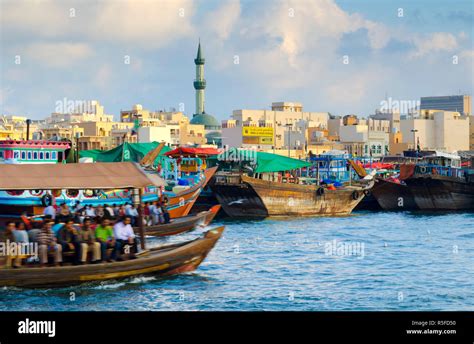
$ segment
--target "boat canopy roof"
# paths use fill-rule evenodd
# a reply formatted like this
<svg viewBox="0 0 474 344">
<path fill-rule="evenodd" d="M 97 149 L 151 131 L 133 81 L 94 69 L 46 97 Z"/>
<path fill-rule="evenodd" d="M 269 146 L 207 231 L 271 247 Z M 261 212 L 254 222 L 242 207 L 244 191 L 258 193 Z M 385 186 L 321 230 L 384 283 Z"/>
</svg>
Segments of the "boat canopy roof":
<svg viewBox="0 0 474 344">
<path fill-rule="evenodd" d="M 452 154 L 444 152 L 438 151 L 435 152 L 435 153 L 431 155 L 425 156 L 425 158 L 431 158 L 442 157 L 448 159 L 455 160 L 459 160 L 462 158 L 458 155 Z"/>
<path fill-rule="evenodd" d="M 81 158 L 92 158 L 96 162 L 121 162 L 125 161 L 140 162 L 146 155 L 149 152 L 156 148 L 159 144 L 158 142 L 144 143 L 130 143 L 126 142 L 121 145 L 107 151 L 97 150 L 84 150 L 79 153 Z M 168 146 L 164 146 L 153 163 L 158 164 L 161 160 L 163 155 L 172 149 Z"/>
<path fill-rule="evenodd" d="M 167 152 L 165 155 L 170 156 L 187 156 L 191 155 L 206 156 L 218 155 L 221 151 L 215 148 L 209 147 L 200 148 L 188 147 L 179 147 L 175 149 Z"/>
<path fill-rule="evenodd" d="M 154 174 L 146 174 L 137 164 L 130 162 L 120 162 L 118 163 L 99 163 L 49 164 L 24 164 L 10 165 L 0 164 L 0 190 L 39 190 L 46 189 L 50 190 L 59 189 L 110 189 L 133 188 L 142 188 L 153 185 L 156 186 L 162 186 L 166 184 L 162 178 Z"/>
<path fill-rule="evenodd" d="M 256 165 L 254 171 L 255 173 L 274 172 L 278 172 L 292 170 L 310 166 L 312 166 L 312 163 L 287 157 L 281 155 L 264 152 L 231 148 L 217 156 L 217 160 L 224 161 L 250 162 L 251 165 Z"/>
</svg>

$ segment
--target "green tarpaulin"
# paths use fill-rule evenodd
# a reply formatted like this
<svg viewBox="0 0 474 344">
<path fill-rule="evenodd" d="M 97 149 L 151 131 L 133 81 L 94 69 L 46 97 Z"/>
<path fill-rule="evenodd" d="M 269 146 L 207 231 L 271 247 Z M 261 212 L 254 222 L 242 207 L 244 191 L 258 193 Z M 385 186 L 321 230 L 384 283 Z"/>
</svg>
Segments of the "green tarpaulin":
<svg viewBox="0 0 474 344">
<path fill-rule="evenodd" d="M 107 151 L 97 150 L 92 150 L 80 151 L 80 157 L 83 158 L 87 157 L 92 159 L 96 162 L 122 162 L 127 161 L 140 162 L 143 157 L 150 151 L 156 148 L 159 144 L 158 142 L 144 143 L 129 143 L 125 142 L 125 143 L 112 149 Z M 159 163 L 163 157 L 161 156 L 165 153 L 171 150 L 171 148 L 167 146 L 164 146 L 159 155 L 155 161 L 155 164 Z"/>
<path fill-rule="evenodd" d="M 311 166 L 311 163 L 304 161 L 270 153 L 231 148 L 217 156 L 216 160 L 227 161 L 237 161 L 248 162 L 252 165 L 256 165 L 255 173 L 272 172 L 277 172 L 298 169 L 304 167 Z"/>
</svg>

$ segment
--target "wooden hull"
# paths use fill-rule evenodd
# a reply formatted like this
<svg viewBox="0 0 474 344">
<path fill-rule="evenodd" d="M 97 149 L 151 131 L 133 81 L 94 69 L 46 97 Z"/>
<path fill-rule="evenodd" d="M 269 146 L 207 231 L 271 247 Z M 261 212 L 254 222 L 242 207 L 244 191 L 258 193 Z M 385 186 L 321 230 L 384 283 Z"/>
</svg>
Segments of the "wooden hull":
<svg viewBox="0 0 474 344">
<path fill-rule="evenodd" d="M 207 216 L 213 215 L 211 211 L 206 211 L 195 215 L 191 215 L 175 219 L 171 222 L 166 224 L 162 224 L 151 226 L 145 227 L 145 234 L 148 235 L 161 237 L 166 236 L 174 235 L 186 232 L 194 229 L 197 225 L 205 223 Z M 138 233 L 138 227 L 134 230 Z"/>
<path fill-rule="evenodd" d="M 227 215 L 232 218 L 257 219 L 262 219 L 268 216 L 268 212 L 264 204 L 258 195 L 249 184 L 241 183 L 239 184 L 215 184 L 211 186 L 214 193 L 222 208 Z"/>
<path fill-rule="evenodd" d="M 316 194 L 319 187 L 314 186 L 286 183 L 279 183 L 257 179 L 242 175 L 242 181 L 252 187 L 258 195 L 264 204 L 269 216 L 329 216 L 348 215 L 364 197 L 364 190 L 370 189 L 370 186 L 366 188 L 357 186 L 348 186 L 343 189 L 333 190 L 327 190 L 321 195 Z"/>
<path fill-rule="evenodd" d="M 382 209 L 388 211 L 410 211 L 419 209 L 410 190 L 410 188 L 406 185 L 401 184 L 389 181 L 382 179 L 376 179 L 374 186 L 371 191 L 372 194 L 375 198 Z"/>
<path fill-rule="evenodd" d="M 415 175 L 405 180 L 411 191 L 418 207 L 422 210 L 474 210 L 474 183 L 463 180 L 459 178 L 436 175 L 419 175 Z"/>
<path fill-rule="evenodd" d="M 201 192 L 215 173 L 218 167 L 215 167 L 204 170 L 205 178 L 198 184 L 189 189 L 182 192 L 178 194 L 174 197 L 169 198 L 167 208 L 171 218 L 177 218 L 181 217 L 186 216 L 190 213 L 191 209 L 198 198 Z"/>
<path fill-rule="evenodd" d="M 207 212 L 206 213 L 203 224 L 204 226 L 208 226 L 213 220 L 216 216 L 221 208 L 221 205 L 213 205 L 210 210 Z"/>
<path fill-rule="evenodd" d="M 85 282 L 102 281 L 140 275 L 154 274 L 166 276 L 195 270 L 205 258 L 221 236 L 224 229 L 223 226 L 207 231 L 203 237 L 184 243 L 166 246 L 150 250 L 147 255 L 143 255 L 136 259 L 113 263 L 91 264 L 76 266 L 54 267 L 41 268 L 37 267 L 28 267 L 16 269 L 0 269 L 0 286 L 35 287 L 55 287 L 72 285 Z"/>
<path fill-rule="evenodd" d="M 374 196 L 370 190 L 362 200 L 356 207 L 354 210 L 382 210 L 382 208 L 379 204 L 377 200 Z"/>
</svg>

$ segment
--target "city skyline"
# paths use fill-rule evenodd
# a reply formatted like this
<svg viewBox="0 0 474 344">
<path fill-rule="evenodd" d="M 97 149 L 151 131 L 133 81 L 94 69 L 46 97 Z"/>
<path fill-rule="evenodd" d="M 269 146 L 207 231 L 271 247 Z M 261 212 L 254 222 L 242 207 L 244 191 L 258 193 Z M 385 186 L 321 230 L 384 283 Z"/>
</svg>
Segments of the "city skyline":
<svg viewBox="0 0 474 344">
<path fill-rule="evenodd" d="M 220 120 L 227 119 L 234 109 L 258 108 L 265 109 L 274 101 L 294 101 L 302 103 L 306 111 L 326 111 L 336 115 L 354 113 L 365 116 L 373 112 L 387 96 L 395 100 L 417 100 L 422 96 L 472 94 L 473 39 L 470 24 L 473 4 L 468 1 L 458 1 L 454 3 L 430 2 L 429 8 L 421 1 L 415 4 L 405 1 L 382 4 L 371 1 L 352 3 L 348 1 L 197 1 L 178 0 L 174 1 L 113 2 L 109 1 L 20 2 L 6 1 L 1 3 L 2 61 L 0 100 L 2 114 L 26 115 L 33 119 L 41 119 L 54 112 L 56 101 L 98 99 L 108 112 L 117 117 L 121 109 L 130 109 L 136 102 L 152 110 L 176 108 L 191 118 L 194 111 L 194 59 L 199 37 L 206 60 L 206 111 Z"/>
</svg>

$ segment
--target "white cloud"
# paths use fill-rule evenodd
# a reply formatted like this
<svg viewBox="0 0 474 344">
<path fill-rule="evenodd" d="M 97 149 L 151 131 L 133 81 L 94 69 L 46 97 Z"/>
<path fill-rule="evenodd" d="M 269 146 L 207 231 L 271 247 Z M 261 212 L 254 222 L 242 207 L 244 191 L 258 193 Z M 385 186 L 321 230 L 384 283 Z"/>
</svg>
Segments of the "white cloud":
<svg viewBox="0 0 474 344">
<path fill-rule="evenodd" d="M 240 1 L 238 0 L 227 0 L 226 2 L 214 11 L 210 12 L 206 17 L 205 22 L 210 23 L 209 29 L 211 33 L 217 36 L 219 40 L 227 40 L 235 26 L 240 17 L 241 12 Z"/>
<path fill-rule="evenodd" d="M 434 52 L 447 51 L 452 51 L 458 47 L 458 43 L 456 38 L 453 34 L 449 33 L 441 32 L 437 32 L 427 36 L 414 36 L 413 41 L 415 46 L 415 50 L 411 53 L 410 57 L 418 58 L 430 54 Z"/>
<path fill-rule="evenodd" d="M 93 33 L 100 39 L 101 39 L 149 49 L 158 48 L 163 46 L 172 41 L 180 40 L 180 38 L 192 35 L 193 29 L 191 24 L 191 20 L 194 11 L 192 0 L 175 0 L 171 1 L 163 0 L 145 0 L 135 1 L 131 0 L 117 1 L 109 1 L 100 1 L 97 11 L 96 23 L 91 23 L 97 31 Z"/>
<path fill-rule="evenodd" d="M 35 43 L 28 45 L 24 51 L 24 59 L 30 59 L 40 63 L 44 66 L 49 67 L 60 68 L 73 66 L 78 62 L 94 55 L 94 51 L 89 45 L 82 43 L 53 43 L 45 42 L 43 43 Z"/>
<path fill-rule="evenodd" d="M 100 0 L 93 7 L 89 2 L 73 1 L 66 1 L 62 2 L 50 0 L 15 0 L 1 4 L 2 29 L 6 31 L 6 37 L 19 33 L 29 35 L 29 39 L 35 40 L 73 38 L 94 41 L 104 44 L 116 43 L 128 46 L 150 49 L 161 47 L 172 41 L 192 34 L 193 29 L 190 21 L 195 11 L 192 0 L 142 0 L 138 1 L 128 0 Z M 74 11 L 73 17 L 70 12 Z"/>
</svg>

